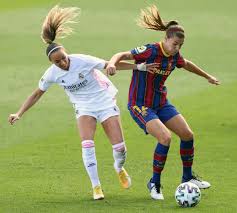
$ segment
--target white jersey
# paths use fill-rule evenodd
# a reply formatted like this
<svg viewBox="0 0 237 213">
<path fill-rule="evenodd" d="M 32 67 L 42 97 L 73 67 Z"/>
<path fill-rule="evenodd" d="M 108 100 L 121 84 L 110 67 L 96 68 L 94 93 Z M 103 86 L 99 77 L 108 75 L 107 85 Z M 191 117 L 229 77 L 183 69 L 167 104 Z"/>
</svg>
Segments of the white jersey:
<svg viewBox="0 0 237 213">
<path fill-rule="evenodd" d="M 79 54 L 68 55 L 70 62 L 70 66 L 68 71 L 63 70 L 55 65 L 50 66 L 43 76 L 39 82 L 39 90 L 45 91 L 54 83 L 60 85 L 65 91 L 74 107 L 81 110 L 92 111 L 97 111 L 106 109 L 114 106 L 115 104 L 114 99 L 117 92 L 116 87 L 112 83 L 100 70 L 104 69 L 105 65 L 105 61 L 101 59 L 87 55 Z"/>
</svg>

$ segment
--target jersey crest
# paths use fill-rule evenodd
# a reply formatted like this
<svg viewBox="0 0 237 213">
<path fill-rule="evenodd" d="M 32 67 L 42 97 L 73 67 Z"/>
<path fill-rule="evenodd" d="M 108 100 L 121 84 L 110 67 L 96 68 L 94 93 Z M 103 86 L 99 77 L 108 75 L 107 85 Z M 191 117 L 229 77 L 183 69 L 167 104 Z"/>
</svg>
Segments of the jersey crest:
<svg viewBox="0 0 237 213">
<path fill-rule="evenodd" d="M 81 73 L 79 73 L 79 79 L 83 79 L 84 77 L 85 76 Z"/>
</svg>

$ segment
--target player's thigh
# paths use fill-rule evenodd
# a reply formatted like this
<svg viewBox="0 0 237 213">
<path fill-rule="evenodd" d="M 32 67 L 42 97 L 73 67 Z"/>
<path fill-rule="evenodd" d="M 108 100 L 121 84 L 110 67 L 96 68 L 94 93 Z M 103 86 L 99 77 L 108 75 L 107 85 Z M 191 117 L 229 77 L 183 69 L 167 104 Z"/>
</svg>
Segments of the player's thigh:
<svg viewBox="0 0 237 213">
<path fill-rule="evenodd" d="M 155 137 L 160 143 L 167 145 L 171 142 L 170 141 L 171 136 L 169 131 L 165 126 L 160 120 L 155 110 L 148 107 L 142 106 L 129 106 L 128 108 L 132 117 L 134 120 L 139 126 L 139 127 L 143 129 L 146 134 L 148 134 L 148 133 Z"/>
<path fill-rule="evenodd" d="M 82 141 L 85 140 L 94 140 L 94 137 L 96 129 L 96 119 L 94 117 L 87 115 L 81 115 L 77 120 L 77 125 L 79 132 L 80 137 Z"/>
<path fill-rule="evenodd" d="M 158 119 L 154 119 L 149 121 L 146 123 L 146 131 L 153 136 L 161 143 L 165 145 L 169 145 L 171 140 L 171 136 L 170 132 L 164 124 Z"/>
<path fill-rule="evenodd" d="M 120 117 L 119 115 L 115 115 L 108 118 L 104 121 L 101 123 L 103 127 L 105 132 L 111 143 L 111 144 L 115 145 L 114 144 L 122 143 L 120 142 L 124 141 L 122 130 L 121 121 L 120 122 Z"/>
<path fill-rule="evenodd" d="M 193 138 L 193 133 L 191 129 L 185 119 L 181 114 L 179 114 L 169 119 L 166 123 L 165 121 L 165 126 L 181 138 L 181 139 L 186 141 L 194 139 Z"/>
</svg>

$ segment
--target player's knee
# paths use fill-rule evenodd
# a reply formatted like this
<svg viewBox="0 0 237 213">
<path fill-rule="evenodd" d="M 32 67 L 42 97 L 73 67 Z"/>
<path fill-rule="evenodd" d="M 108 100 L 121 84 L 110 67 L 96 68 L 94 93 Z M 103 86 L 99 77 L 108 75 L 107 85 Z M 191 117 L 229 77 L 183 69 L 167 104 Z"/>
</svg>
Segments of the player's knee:
<svg viewBox="0 0 237 213">
<path fill-rule="evenodd" d="M 159 140 L 160 143 L 164 145 L 169 145 L 171 142 L 171 134 L 169 133 L 165 133 L 167 134 L 163 134 L 161 138 Z"/>
<path fill-rule="evenodd" d="M 194 136 L 194 132 L 193 134 L 192 130 L 189 129 L 184 132 L 183 133 L 181 137 L 182 140 L 186 141 L 193 140 Z"/>
</svg>

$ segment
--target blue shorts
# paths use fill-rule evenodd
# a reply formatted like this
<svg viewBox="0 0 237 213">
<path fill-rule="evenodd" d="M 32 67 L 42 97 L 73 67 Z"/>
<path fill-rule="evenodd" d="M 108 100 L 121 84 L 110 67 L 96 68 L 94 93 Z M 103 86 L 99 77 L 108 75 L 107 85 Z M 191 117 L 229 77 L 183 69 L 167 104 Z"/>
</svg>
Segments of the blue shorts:
<svg viewBox="0 0 237 213">
<path fill-rule="evenodd" d="M 179 114 L 180 114 L 173 105 L 172 105 L 167 101 L 163 107 L 158 109 L 155 109 L 143 106 L 132 106 L 128 105 L 128 110 L 129 110 L 132 117 L 139 126 L 139 127 L 143 129 L 146 134 L 148 134 L 146 130 L 146 123 L 151 120 L 155 119 L 159 119 L 162 123 L 164 123 L 171 119 L 173 117 Z"/>
</svg>

